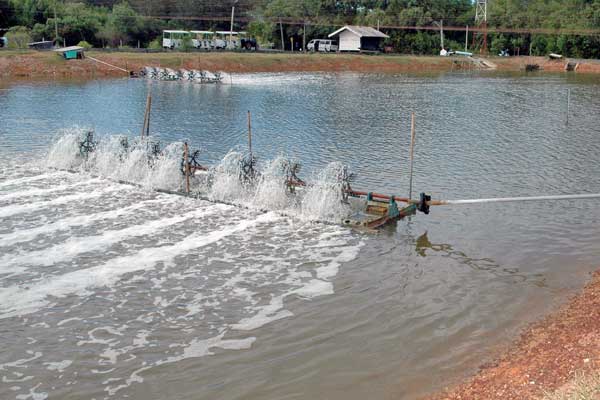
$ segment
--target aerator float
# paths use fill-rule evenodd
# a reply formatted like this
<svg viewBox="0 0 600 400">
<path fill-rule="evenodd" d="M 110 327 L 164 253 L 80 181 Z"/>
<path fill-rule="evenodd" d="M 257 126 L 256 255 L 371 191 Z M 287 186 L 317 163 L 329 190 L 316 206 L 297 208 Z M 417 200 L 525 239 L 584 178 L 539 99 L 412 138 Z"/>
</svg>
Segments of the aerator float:
<svg viewBox="0 0 600 400">
<path fill-rule="evenodd" d="M 339 222 L 348 227 L 367 229 L 376 229 L 420 211 L 427 214 L 429 210 L 428 202 L 431 198 L 423 193 L 419 202 L 410 201 L 404 198 L 354 190 L 351 185 L 356 179 L 356 175 L 349 172 L 348 166 L 342 166 L 331 187 L 340 191 L 340 200 L 351 210 L 348 215 Z M 187 143 L 184 143 L 182 157 L 179 165 L 184 184 L 184 189 L 177 191 L 169 191 L 169 193 L 201 197 L 200 192 L 195 193 L 191 188 L 199 187 L 208 188 L 214 183 L 215 175 L 215 167 L 209 167 L 200 161 L 201 150 L 190 150 Z M 301 169 L 301 164 L 293 160 L 283 159 L 277 164 L 278 174 L 281 178 L 288 194 L 293 197 L 315 184 L 307 182 L 299 176 Z M 257 185 L 261 179 L 261 174 L 257 167 L 259 162 L 252 153 L 242 154 L 232 160 L 231 170 L 235 172 L 240 183 L 248 188 Z M 148 165 L 153 166 L 159 158 L 165 156 L 165 150 L 155 138 L 145 137 L 135 146 L 131 146 L 127 137 L 121 137 L 117 142 L 119 147 L 118 152 L 120 158 L 125 159 L 130 151 L 135 148 L 143 148 Z M 83 160 L 88 160 L 99 147 L 99 143 L 95 140 L 93 131 L 87 131 L 81 137 L 79 143 L 79 154 Z M 251 138 L 249 134 L 249 145 L 251 149 Z"/>
</svg>

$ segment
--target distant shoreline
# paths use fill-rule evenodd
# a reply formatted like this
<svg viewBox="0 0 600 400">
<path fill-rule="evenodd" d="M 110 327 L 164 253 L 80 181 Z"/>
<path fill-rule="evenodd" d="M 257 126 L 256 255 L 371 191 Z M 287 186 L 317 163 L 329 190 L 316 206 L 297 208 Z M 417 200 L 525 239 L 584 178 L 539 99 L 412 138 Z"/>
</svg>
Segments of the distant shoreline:
<svg viewBox="0 0 600 400">
<path fill-rule="evenodd" d="M 325 54 L 275 53 L 189 52 L 161 52 L 153 53 L 131 52 L 109 52 L 92 50 L 86 53 L 95 58 L 129 71 L 138 72 L 145 66 L 157 66 L 173 68 L 197 69 L 233 73 L 276 72 L 344 72 L 377 73 L 440 73 L 474 68 L 463 57 L 454 57 L 395 55 Z M 128 75 L 124 72 L 96 62 L 90 59 L 78 60 L 63 60 L 54 52 L 19 51 L 4 50 L 0 52 L 0 79 L 14 78 L 19 79 L 70 78 L 91 79 L 105 77 L 123 77 Z M 565 72 L 566 60 L 549 60 L 544 57 L 490 57 L 486 59 L 493 68 L 487 69 L 502 72 L 523 72 L 527 64 L 538 65 L 542 72 L 600 74 L 600 60 L 569 60 L 577 66 L 576 72 Z"/>
</svg>

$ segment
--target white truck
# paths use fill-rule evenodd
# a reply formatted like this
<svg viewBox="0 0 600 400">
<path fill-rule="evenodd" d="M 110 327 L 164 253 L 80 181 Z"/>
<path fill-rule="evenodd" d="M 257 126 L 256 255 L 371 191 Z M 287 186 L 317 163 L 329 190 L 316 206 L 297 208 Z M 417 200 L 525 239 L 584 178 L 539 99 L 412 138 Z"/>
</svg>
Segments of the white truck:
<svg viewBox="0 0 600 400">
<path fill-rule="evenodd" d="M 336 40 L 326 39 L 312 39 L 307 45 L 307 50 L 313 52 L 338 52 L 338 46 Z"/>
</svg>

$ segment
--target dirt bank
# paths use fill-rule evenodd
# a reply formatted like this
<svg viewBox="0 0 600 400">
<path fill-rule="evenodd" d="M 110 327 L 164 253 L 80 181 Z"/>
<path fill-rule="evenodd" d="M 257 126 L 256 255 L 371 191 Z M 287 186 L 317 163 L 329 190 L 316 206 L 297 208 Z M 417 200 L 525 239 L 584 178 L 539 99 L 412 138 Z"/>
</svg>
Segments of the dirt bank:
<svg viewBox="0 0 600 400">
<path fill-rule="evenodd" d="M 587 374 L 592 376 L 600 370 L 600 272 L 597 272 L 583 291 L 557 312 L 534 324 L 524 331 L 513 347 L 496 361 L 481 367 L 479 372 L 469 381 L 429 399 L 508 399 L 541 399 L 547 394 L 570 386 L 579 374 Z"/>
<path fill-rule="evenodd" d="M 138 71 L 147 65 L 175 68 L 202 69 L 235 73 L 254 72 L 336 72 L 344 71 L 392 73 L 426 72 L 442 72 L 454 70 L 458 68 L 468 68 L 467 64 L 454 62 L 461 59 L 447 57 L 390 55 L 324 54 L 239 53 L 186 53 L 168 52 L 152 53 L 100 52 L 89 51 L 87 55 L 127 70 Z M 84 78 L 126 76 L 124 72 L 96 62 L 90 59 L 65 61 L 53 52 L 30 52 L 0 51 L 0 78 L 61 78 L 65 77 Z M 544 71 L 555 72 L 563 72 L 565 61 L 549 61 L 540 57 L 519 57 L 497 58 L 490 59 L 499 71 L 522 71 L 526 64 L 538 64 Z M 586 61 L 579 65 L 578 72 L 600 73 L 600 62 Z"/>
</svg>

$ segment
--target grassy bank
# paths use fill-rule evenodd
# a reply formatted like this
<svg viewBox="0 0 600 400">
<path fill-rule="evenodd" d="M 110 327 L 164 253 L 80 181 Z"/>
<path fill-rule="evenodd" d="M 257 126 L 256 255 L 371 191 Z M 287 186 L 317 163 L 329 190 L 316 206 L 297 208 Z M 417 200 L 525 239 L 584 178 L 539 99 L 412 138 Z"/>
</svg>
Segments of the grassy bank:
<svg viewBox="0 0 600 400">
<path fill-rule="evenodd" d="M 431 72 L 442 72 L 470 67 L 465 64 L 459 65 L 453 61 L 462 59 L 431 56 L 338 54 L 238 53 L 159 52 L 155 53 L 90 51 L 85 53 L 92 57 L 131 71 L 138 71 L 147 65 L 173 68 L 202 69 L 235 73 L 260 72 L 340 72 L 344 71 L 390 73 Z M 89 58 L 82 60 L 63 60 L 55 52 L 9 51 L 0 51 L 0 77 L 40 78 L 67 77 L 90 78 L 108 76 L 125 76 L 124 72 L 93 61 Z M 549 61 L 540 57 L 512 57 L 508 58 L 491 58 L 492 63 L 501 71 L 522 71 L 526 64 L 539 64 L 544 71 L 557 72 L 564 70 L 565 61 Z M 577 72 L 600 73 L 600 63 L 582 62 Z"/>
</svg>

